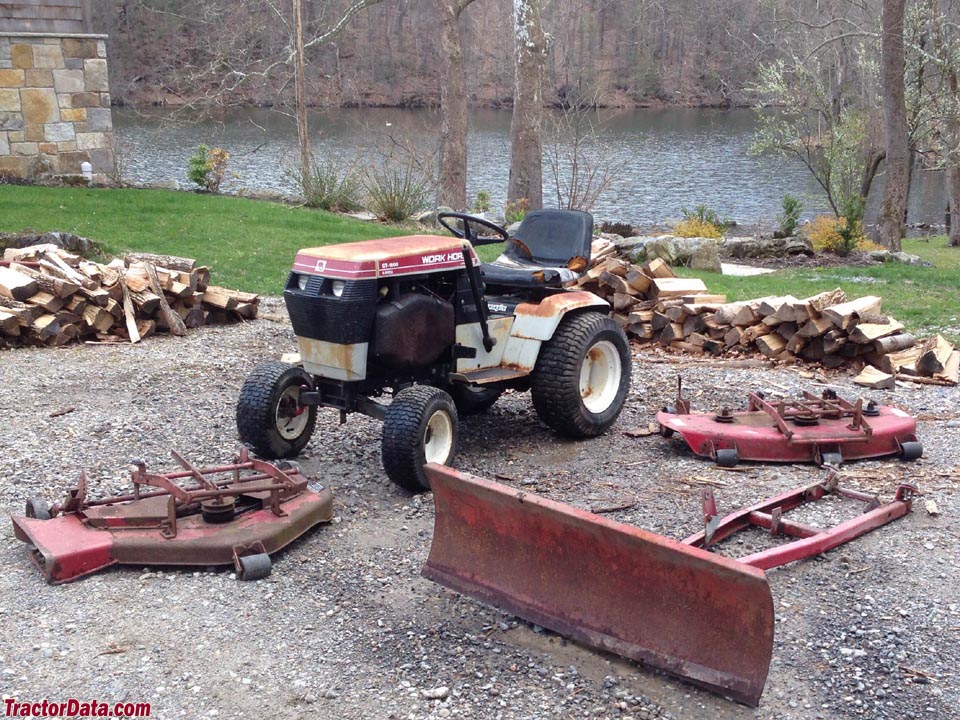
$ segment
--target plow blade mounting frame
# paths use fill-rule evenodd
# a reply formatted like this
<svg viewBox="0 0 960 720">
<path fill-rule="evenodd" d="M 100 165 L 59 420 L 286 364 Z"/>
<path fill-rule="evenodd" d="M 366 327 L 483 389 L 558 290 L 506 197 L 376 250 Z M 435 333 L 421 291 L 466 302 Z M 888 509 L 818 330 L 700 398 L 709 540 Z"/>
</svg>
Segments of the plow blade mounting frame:
<svg viewBox="0 0 960 720">
<path fill-rule="evenodd" d="M 594 647 L 628 657 L 755 707 L 763 690 L 773 650 L 774 610 L 770 589 L 763 571 L 647 531 L 435 464 L 426 465 L 436 504 L 435 530 L 430 554 L 422 575 L 445 586 Z"/>
</svg>

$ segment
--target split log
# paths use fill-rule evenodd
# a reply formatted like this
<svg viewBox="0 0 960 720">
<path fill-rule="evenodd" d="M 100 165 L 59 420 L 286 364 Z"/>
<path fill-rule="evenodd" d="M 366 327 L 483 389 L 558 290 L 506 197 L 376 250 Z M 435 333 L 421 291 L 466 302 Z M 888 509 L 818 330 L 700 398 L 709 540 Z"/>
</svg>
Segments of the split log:
<svg viewBox="0 0 960 720">
<path fill-rule="evenodd" d="M 668 323 L 663 329 L 661 333 L 661 343 L 665 344 L 669 344 L 675 341 L 683 341 L 684 337 L 682 325 L 679 323 Z"/>
<path fill-rule="evenodd" d="M 824 308 L 843 303 L 847 301 L 847 295 L 840 287 L 830 291 L 826 291 L 799 301 L 793 304 L 794 320 L 799 323 L 806 319 L 819 316 L 822 312 Z"/>
<path fill-rule="evenodd" d="M 918 373 L 923 376 L 930 377 L 937 373 L 942 373 L 954 349 L 952 345 L 939 334 L 923 343 L 916 363 L 916 368 Z"/>
<path fill-rule="evenodd" d="M 746 346 L 754 342 L 759 338 L 769 334 L 773 331 L 770 327 L 761 323 L 747 328 L 743 332 L 740 339 L 740 346 Z"/>
<path fill-rule="evenodd" d="M 148 263 L 156 267 L 168 268 L 189 273 L 193 271 L 197 260 L 176 256 L 147 253 L 130 253 L 125 256 L 125 260 L 128 265 L 139 262 L 142 263 Z"/>
<path fill-rule="evenodd" d="M 697 294 L 695 295 L 682 296 L 681 299 L 685 303 L 695 303 L 709 305 L 715 305 L 719 306 L 727 303 L 727 296 L 720 294 Z"/>
<path fill-rule="evenodd" d="M 638 301 L 634 296 L 618 292 L 615 292 L 613 298 L 613 307 L 616 312 L 620 312 L 629 311 Z"/>
<path fill-rule="evenodd" d="M 629 286 L 638 294 L 644 294 L 648 291 L 652 281 L 651 279 L 641 272 L 635 270 L 631 270 L 625 275 L 624 279 Z"/>
<path fill-rule="evenodd" d="M 853 378 L 852 382 L 859 385 L 872 389 L 894 389 L 896 385 L 894 375 L 882 371 L 870 365 L 866 365 L 860 373 Z"/>
<path fill-rule="evenodd" d="M 876 340 L 899 333 L 904 327 L 902 323 L 890 318 L 888 324 L 868 323 L 859 323 L 849 331 L 849 337 L 852 342 L 859 343 L 872 343 Z"/>
<path fill-rule="evenodd" d="M 0 309 L 0 333 L 9 336 L 16 336 L 20 334 L 20 323 L 17 316 Z"/>
<path fill-rule="evenodd" d="M 27 299 L 36 294 L 39 289 L 37 282 L 31 277 L 11 268 L 0 266 L 0 294 L 13 300 L 22 301 Z"/>
<path fill-rule="evenodd" d="M 216 286 L 209 286 L 203 294 L 202 299 L 203 303 L 222 310 L 231 310 L 235 309 L 238 303 L 237 294 L 224 288 Z M 622 282 L 622 279 L 617 276 L 610 276 L 614 277 Z"/>
<path fill-rule="evenodd" d="M 182 336 L 186 335 L 187 330 L 182 320 L 178 314 L 171 309 L 163 293 L 157 273 L 153 265 L 147 262 L 144 265 L 151 282 L 151 289 L 160 299 L 160 313 L 166 327 L 174 336 Z"/>
<path fill-rule="evenodd" d="M 160 306 L 160 297 L 149 290 L 142 292 L 130 292 L 131 298 L 135 306 L 145 315 L 152 316 Z"/>
<path fill-rule="evenodd" d="M 624 278 L 607 271 L 605 271 L 599 278 L 601 285 L 606 287 L 615 294 L 617 293 L 630 295 L 636 292 L 626 281 Z M 211 286 L 205 291 L 205 295 L 213 289 L 215 293 L 222 289 Z"/>
<path fill-rule="evenodd" d="M 106 332 L 113 326 L 115 319 L 113 315 L 100 306 L 90 304 L 84 309 L 83 318 L 85 325 L 89 328 L 97 332 Z"/>
<path fill-rule="evenodd" d="M 60 325 L 55 315 L 51 314 L 46 314 L 40 316 L 34 320 L 29 329 L 31 335 L 41 340 L 45 340 L 56 335 L 60 332 Z"/>
<path fill-rule="evenodd" d="M 955 385 L 960 381 L 960 350 L 954 349 L 951 353 L 941 372 L 934 373 L 933 378 L 945 380 Z"/>
<path fill-rule="evenodd" d="M 689 278 L 659 277 L 654 279 L 650 291 L 651 295 L 658 298 L 683 296 L 700 292 L 706 293 L 706 287 L 702 280 L 698 278 Z"/>
<path fill-rule="evenodd" d="M 682 323 L 682 328 L 684 337 L 688 337 L 693 334 L 697 333 L 698 334 L 704 332 L 707 328 L 705 320 L 702 315 L 696 314 L 698 315 L 691 315 L 685 318 Z"/>
<path fill-rule="evenodd" d="M 833 323 L 827 317 L 814 317 L 799 327 L 798 332 L 801 336 L 806 338 L 822 336 L 833 327 Z"/>
<path fill-rule="evenodd" d="M 649 277 L 653 279 L 666 278 L 675 278 L 676 276 L 668 264 L 659 258 L 655 258 L 642 266 L 642 271 Z"/>
<path fill-rule="evenodd" d="M 41 290 L 26 300 L 31 304 L 36 305 L 51 313 L 57 312 L 66 304 L 66 300 L 57 297 L 50 293 Z"/>
<path fill-rule="evenodd" d="M 731 348 L 740 345 L 740 341 L 743 333 L 742 329 L 736 326 L 732 326 L 724 335 L 724 343 L 727 348 Z"/>
<path fill-rule="evenodd" d="M 774 357 L 784 350 L 787 344 L 785 340 L 776 333 L 770 333 L 756 339 L 757 348 L 767 357 Z"/>
<path fill-rule="evenodd" d="M 759 304 L 757 309 L 759 314 L 763 317 L 773 315 L 779 311 L 786 305 L 790 316 L 783 319 L 788 320 L 793 320 L 793 315 L 792 304 L 799 300 L 792 296 L 783 296 L 781 297 L 771 297 L 763 299 Z"/>
<path fill-rule="evenodd" d="M 853 300 L 824 308 L 821 313 L 826 317 L 837 327 L 847 329 L 859 320 L 860 316 L 866 314 L 880 314 L 882 298 L 875 296 L 866 296 Z"/>
</svg>

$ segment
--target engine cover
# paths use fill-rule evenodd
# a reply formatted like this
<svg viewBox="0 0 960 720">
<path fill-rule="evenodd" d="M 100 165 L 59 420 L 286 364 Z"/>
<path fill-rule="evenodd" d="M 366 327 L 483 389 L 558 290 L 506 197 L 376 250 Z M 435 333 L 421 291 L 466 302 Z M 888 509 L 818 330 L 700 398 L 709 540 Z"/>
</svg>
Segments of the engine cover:
<svg viewBox="0 0 960 720">
<path fill-rule="evenodd" d="M 415 367 L 428 365 L 436 361 L 455 341 L 454 305 L 434 297 L 408 292 L 391 301 L 383 302 L 377 306 L 371 354 L 376 361 L 390 367 Z"/>
</svg>

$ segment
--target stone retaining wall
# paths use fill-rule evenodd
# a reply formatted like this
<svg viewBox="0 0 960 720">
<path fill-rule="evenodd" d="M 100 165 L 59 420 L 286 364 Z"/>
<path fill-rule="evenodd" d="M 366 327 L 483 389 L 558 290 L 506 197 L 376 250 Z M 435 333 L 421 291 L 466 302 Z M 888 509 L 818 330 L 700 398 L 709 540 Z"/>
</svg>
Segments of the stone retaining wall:
<svg viewBox="0 0 960 720">
<path fill-rule="evenodd" d="M 91 162 L 95 182 L 108 182 L 115 169 L 112 122 L 104 35 L 50 35 L 0 33 L 0 174 L 32 179 L 63 175 L 80 175 L 82 162 Z"/>
</svg>

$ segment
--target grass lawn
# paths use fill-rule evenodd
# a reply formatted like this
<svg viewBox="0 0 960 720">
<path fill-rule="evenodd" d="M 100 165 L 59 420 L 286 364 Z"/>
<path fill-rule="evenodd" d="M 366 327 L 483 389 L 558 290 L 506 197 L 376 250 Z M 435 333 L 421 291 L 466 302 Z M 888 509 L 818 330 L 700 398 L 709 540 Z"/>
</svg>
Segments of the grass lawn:
<svg viewBox="0 0 960 720">
<path fill-rule="evenodd" d="M 248 199 L 160 190 L 61 188 L 18 186 L 0 186 L 0 232 L 14 232 L 29 228 L 36 231 L 66 231 L 101 242 L 109 254 L 118 255 L 131 250 L 192 257 L 211 267 L 215 283 L 248 291 L 279 295 L 299 248 L 406 234 L 412 230 L 353 220 L 326 212 Z"/>
<path fill-rule="evenodd" d="M 909 331 L 923 335 L 939 332 L 956 344 L 960 339 L 960 248 L 949 248 L 943 236 L 927 239 L 904 239 L 903 250 L 933 263 L 934 267 L 916 267 L 893 263 L 876 266 L 790 269 L 762 276 L 734 277 L 680 268 L 678 274 L 703 279 L 710 293 L 726 293 L 729 300 L 742 300 L 771 295 L 790 295 L 804 297 L 840 286 L 851 297 L 877 295 L 883 298 L 883 312 L 904 323 Z"/>
<path fill-rule="evenodd" d="M 211 267 L 216 284 L 267 294 L 279 294 L 298 248 L 423 232 L 422 228 L 391 226 L 362 222 L 320 211 L 249 199 L 160 190 L 60 188 L 0 186 L 0 233 L 30 229 L 38 231 L 60 230 L 88 237 L 102 243 L 110 255 L 132 250 L 192 257 Z M 803 297 L 840 286 L 851 296 L 874 294 L 883 297 L 883 308 L 917 334 L 940 332 L 956 343 L 960 338 L 960 248 L 948 248 L 943 236 L 927 240 L 905 239 L 903 249 L 934 263 L 934 268 L 913 267 L 894 263 L 872 267 L 847 267 L 787 270 L 768 275 L 743 278 L 679 269 L 681 275 L 702 277 L 711 293 L 725 293 L 732 300 L 787 294 Z M 480 256 L 488 262 L 500 252 L 501 245 L 478 248 Z"/>
</svg>

